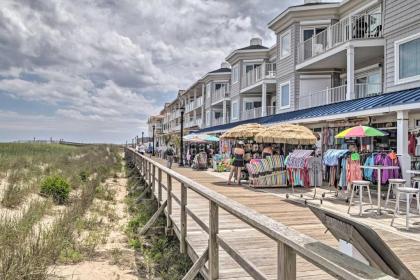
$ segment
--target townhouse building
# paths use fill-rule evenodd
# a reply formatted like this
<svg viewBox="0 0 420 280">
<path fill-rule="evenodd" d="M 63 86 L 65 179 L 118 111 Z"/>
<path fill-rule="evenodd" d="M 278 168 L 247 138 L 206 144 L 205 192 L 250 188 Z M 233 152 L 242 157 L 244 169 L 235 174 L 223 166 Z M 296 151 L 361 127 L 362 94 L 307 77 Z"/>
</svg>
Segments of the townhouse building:
<svg viewBox="0 0 420 280">
<path fill-rule="evenodd" d="M 335 131 L 352 125 L 367 124 L 385 130 L 390 136 L 375 140 L 376 146 L 398 152 L 404 170 L 417 158 L 408 154 L 408 133 L 420 133 L 420 2 L 415 0 L 344 0 L 340 2 L 326 2 L 307 0 L 303 4 L 289 7 L 267 24 L 276 36 L 276 44 L 271 47 L 263 46 L 262 40 L 253 38 L 248 46 L 235 50 L 225 58 L 230 66 L 223 66 L 219 76 L 211 72 L 193 85 L 198 91 L 188 90 L 187 105 L 201 96 L 203 106 L 195 111 L 195 120 L 200 119 L 190 128 L 207 133 L 220 133 L 241 123 L 252 122 L 271 124 L 282 122 L 300 123 L 320 132 L 329 129 Z"/>
</svg>

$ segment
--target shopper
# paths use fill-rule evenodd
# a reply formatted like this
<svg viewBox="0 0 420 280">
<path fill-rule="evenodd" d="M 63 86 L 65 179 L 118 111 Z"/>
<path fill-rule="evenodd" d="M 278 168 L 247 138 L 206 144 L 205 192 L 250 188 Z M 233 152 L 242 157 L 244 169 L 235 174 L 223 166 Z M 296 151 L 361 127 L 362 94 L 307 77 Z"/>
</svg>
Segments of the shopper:
<svg viewBox="0 0 420 280">
<path fill-rule="evenodd" d="M 174 157 L 175 152 L 171 144 L 167 149 L 166 148 L 165 154 L 167 161 L 167 167 L 171 169 Z"/>
<path fill-rule="evenodd" d="M 268 145 L 264 147 L 262 153 L 263 160 L 264 159 L 268 157 L 271 157 L 273 154 L 273 150 L 271 146 L 272 145 Z"/>
<path fill-rule="evenodd" d="M 240 178 L 241 180 L 241 171 L 244 166 L 244 156 L 245 152 L 243 148 L 243 144 L 245 144 L 241 141 L 236 144 L 236 145 L 233 151 L 233 161 L 230 174 L 229 173 L 228 185 L 232 184 L 231 183 L 232 176 L 234 175 L 236 176 L 238 185 L 241 185 Z"/>
</svg>

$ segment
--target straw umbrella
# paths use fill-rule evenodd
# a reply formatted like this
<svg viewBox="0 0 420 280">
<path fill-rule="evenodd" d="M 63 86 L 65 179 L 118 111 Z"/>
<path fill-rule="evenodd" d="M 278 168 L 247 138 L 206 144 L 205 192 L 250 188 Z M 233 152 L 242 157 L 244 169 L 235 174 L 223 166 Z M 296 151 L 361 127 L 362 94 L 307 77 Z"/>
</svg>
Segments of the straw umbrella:
<svg viewBox="0 0 420 280">
<path fill-rule="evenodd" d="M 259 124 L 254 123 L 252 124 L 248 124 L 240 125 L 229 130 L 224 133 L 220 138 L 221 139 L 245 139 L 254 138 L 255 135 L 267 129 L 263 126 Z"/>
<path fill-rule="evenodd" d="M 290 124 L 280 124 L 269 127 L 263 131 L 255 135 L 255 140 L 260 143 L 278 143 L 300 145 L 312 145 L 316 143 L 317 139 L 311 130 L 303 126 Z"/>
</svg>

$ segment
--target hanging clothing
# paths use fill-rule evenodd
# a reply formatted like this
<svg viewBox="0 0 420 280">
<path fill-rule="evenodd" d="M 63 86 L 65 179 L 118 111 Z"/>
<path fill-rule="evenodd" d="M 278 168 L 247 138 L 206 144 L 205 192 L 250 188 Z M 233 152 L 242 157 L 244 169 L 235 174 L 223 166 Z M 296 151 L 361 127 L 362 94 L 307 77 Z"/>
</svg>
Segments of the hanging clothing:
<svg viewBox="0 0 420 280">
<path fill-rule="evenodd" d="M 350 158 L 348 158 L 347 161 L 347 177 L 346 175 L 347 182 L 351 183 L 356 180 L 361 180 L 362 178 L 362 174 L 359 160 L 353 160 Z"/>
<path fill-rule="evenodd" d="M 416 153 L 417 140 L 414 134 L 410 134 L 409 136 L 408 153 L 411 155 L 415 155 Z"/>
</svg>

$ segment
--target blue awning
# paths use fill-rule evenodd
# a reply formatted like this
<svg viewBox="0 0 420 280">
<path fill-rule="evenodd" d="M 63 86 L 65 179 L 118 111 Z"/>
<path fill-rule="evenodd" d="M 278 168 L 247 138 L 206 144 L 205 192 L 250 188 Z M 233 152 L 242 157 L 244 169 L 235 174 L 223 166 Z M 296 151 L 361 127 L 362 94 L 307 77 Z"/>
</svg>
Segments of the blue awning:
<svg viewBox="0 0 420 280">
<path fill-rule="evenodd" d="M 284 122 L 292 122 L 306 119 L 317 118 L 325 116 L 330 116 L 381 108 L 419 103 L 419 110 L 420 108 L 420 88 L 415 88 L 413 89 L 405 90 L 369 97 L 352 100 L 344 101 L 336 103 L 315 107 L 272 115 L 264 117 L 215 126 L 199 130 L 197 133 L 206 133 L 214 131 L 223 131 L 242 124 L 251 123 L 268 124 Z"/>
</svg>

